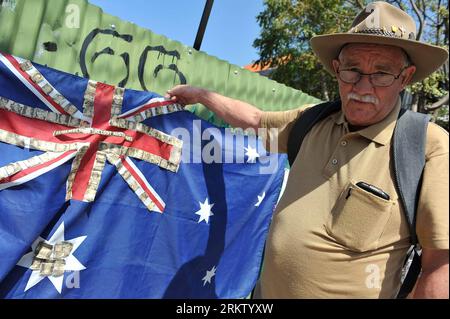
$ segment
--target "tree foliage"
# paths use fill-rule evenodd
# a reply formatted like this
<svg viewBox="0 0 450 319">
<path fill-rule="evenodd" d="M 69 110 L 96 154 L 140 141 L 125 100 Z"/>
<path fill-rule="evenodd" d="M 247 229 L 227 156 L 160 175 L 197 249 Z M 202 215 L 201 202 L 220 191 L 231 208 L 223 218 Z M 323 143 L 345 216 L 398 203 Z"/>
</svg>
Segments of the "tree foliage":
<svg viewBox="0 0 450 319">
<path fill-rule="evenodd" d="M 270 77 L 275 80 L 324 100 L 330 100 L 338 97 L 337 83 L 333 76 L 326 72 L 311 50 L 309 41 L 313 35 L 341 32 L 347 32 L 355 16 L 366 6 L 369 1 L 357 0 L 264 0 L 265 9 L 256 17 L 261 29 L 260 35 L 254 42 L 254 47 L 258 49 L 260 57 L 259 63 L 272 66 Z M 448 0 L 392 0 L 388 2 L 401 8 L 407 12 L 415 19 L 418 31 L 417 40 L 424 41 L 439 46 L 448 47 L 448 27 L 449 21 Z M 412 108 L 417 111 L 435 113 L 443 105 L 448 105 L 448 88 L 449 82 L 447 61 L 446 65 L 422 81 L 411 86 L 407 89 L 412 95 Z"/>
</svg>

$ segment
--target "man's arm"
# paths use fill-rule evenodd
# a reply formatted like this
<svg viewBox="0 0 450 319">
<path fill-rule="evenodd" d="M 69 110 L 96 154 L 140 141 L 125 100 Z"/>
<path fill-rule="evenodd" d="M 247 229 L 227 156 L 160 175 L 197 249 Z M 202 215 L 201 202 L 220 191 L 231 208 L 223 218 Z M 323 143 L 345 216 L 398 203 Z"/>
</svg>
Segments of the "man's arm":
<svg viewBox="0 0 450 319">
<path fill-rule="evenodd" d="M 428 298 L 442 298 L 449 299 L 449 250 L 439 249 L 429 249 L 423 248 L 422 253 L 422 273 L 412 294 L 413 298 L 421 299 Z"/>
<path fill-rule="evenodd" d="M 187 85 L 179 85 L 167 91 L 167 97 L 172 99 L 183 105 L 199 103 L 203 104 L 230 125 L 245 129 L 252 128 L 256 131 L 260 126 L 262 111 L 252 105 L 245 102 L 229 98 L 208 90 L 202 88 L 194 87 Z"/>
</svg>

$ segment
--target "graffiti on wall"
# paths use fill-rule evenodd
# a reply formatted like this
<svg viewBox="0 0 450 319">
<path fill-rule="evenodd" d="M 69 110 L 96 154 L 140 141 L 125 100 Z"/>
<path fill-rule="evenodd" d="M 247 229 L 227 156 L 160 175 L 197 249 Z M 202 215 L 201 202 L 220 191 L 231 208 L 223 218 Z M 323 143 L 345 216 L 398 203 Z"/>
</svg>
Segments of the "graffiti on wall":
<svg viewBox="0 0 450 319">
<path fill-rule="evenodd" d="M 179 69 L 177 63 L 181 58 L 180 53 L 176 50 L 168 50 L 162 45 L 146 45 L 139 55 L 137 70 L 130 70 L 130 53 L 125 51 L 121 51 L 110 46 L 106 46 L 100 49 L 90 50 L 91 47 L 95 47 L 95 41 L 101 34 L 112 38 L 112 40 L 117 40 L 131 44 L 133 41 L 133 35 L 129 34 L 122 34 L 113 29 L 104 29 L 96 28 L 87 34 L 83 41 L 79 55 L 79 63 L 81 71 L 83 77 L 92 78 L 89 69 L 103 56 L 117 56 L 125 69 L 123 76 L 116 84 L 121 87 L 126 87 L 130 77 L 130 72 L 136 72 L 140 85 L 142 90 L 149 91 L 149 81 L 156 81 L 160 72 L 164 70 L 172 72 L 175 78 L 174 81 L 183 84 L 187 84 L 187 79 L 183 72 Z M 45 51 L 52 52 L 56 52 L 58 49 L 57 43 L 49 41 L 42 44 Z M 150 53 L 157 53 L 157 64 L 148 63 L 148 58 Z M 119 65 L 114 67 L 119 70 Z"/>
<path fill-rule="evenodd" d="M 83 76 L 88 78 L 90 77 L 87 66 L 88 63 L 94 64 L 97 59 L 102 55 L 118 55 L 121 59 L 126 69 L 126 73 L 117 85 L 125 87 L 128 81 L 130 74 L 130 54 L 127 52 L 117 52 L 112 48 L 108 46 L 98 51 L 93 52 L 90 56 L 87 56 L 88 49 L 96 37 L 101 34 L 111 36 L 125 42 L 132 43 L 133 41 L 133 36 L 129 34 L 121 34 L 115 30 L 111 29 L 103 29 L 95 28 L 85 37 L 80 52 L 80 66 Z M 181 70 L 179 70 L 176 62 L 181 58 L 180 53 L 176 50 L 168 50 L 162 45 L 153 46 L 147 45 L 143 50 L 139 56 L 139 62 L 137 70 L 136 70 L 142 90 L 149 90 L 145 80 L 147 80 L 145 76 L 146 72 L 148 54 L 151 52 L 158 52 L 158 60 L 162 60 L 165 61 L 165 59 L 160 59 L 161 56 L 167 56 L 171 58 L 169 63 L 160 63 L 154 66 L 150 73 L 156 79 L 161 70 L 171 70 L 178 79 L 179 83 L 183 84 L 187 83 L 186 77 Z"/>
</svg>

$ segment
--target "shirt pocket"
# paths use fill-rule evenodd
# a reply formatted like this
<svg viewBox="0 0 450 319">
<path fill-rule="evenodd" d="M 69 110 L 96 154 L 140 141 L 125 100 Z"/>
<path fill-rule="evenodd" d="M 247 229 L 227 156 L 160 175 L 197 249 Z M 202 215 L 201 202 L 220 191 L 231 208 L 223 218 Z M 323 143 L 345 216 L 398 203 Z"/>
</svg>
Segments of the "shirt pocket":
<svg viewBox="0 0 450 319">
<path fill-rule="evenodd" d="M 354 182 L 350 182 L 339 197 L 327 221 L 325 226 L 327 233 L 339 243 L 351 250 L 358 252 L 364 252 L 379 248 L 379 240 L 385 229 L 392 212 L 394 201 L 384 199 L 366 191 L 357 186 Z"/>
</svg>

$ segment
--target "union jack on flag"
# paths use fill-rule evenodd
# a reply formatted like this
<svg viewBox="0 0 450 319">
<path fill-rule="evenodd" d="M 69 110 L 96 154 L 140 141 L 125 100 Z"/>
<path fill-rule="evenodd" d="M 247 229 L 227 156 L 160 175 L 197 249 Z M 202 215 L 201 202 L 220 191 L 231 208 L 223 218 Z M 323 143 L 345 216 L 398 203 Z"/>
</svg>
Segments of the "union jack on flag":
<svg viewBox="0 0 450 319">
<path fill-rule="evenodd" d="M 247 296 L 255 285 L 261 262 L 264 243 L 273 210 L 279 196 L 284 174 L 285 156 L 266 154 L 259 140 L 242 135 L 243 144 L 238 146 L 237 138 L 186 111 L 180 106 L 153 93 L 129 90 L 64 73 L 0 52 L 0 296 L 4 298 L 239 298 Z M 233 162 L 217 161 L 205 163 L 201 158 L 206 150 L 220 153 L 219 158 L 233 158 Z M 264 161 L 278 163 L 272 174 L 259 174 Z M 236 152 L 240 146 L 246 153 Z"/>
</svg>

